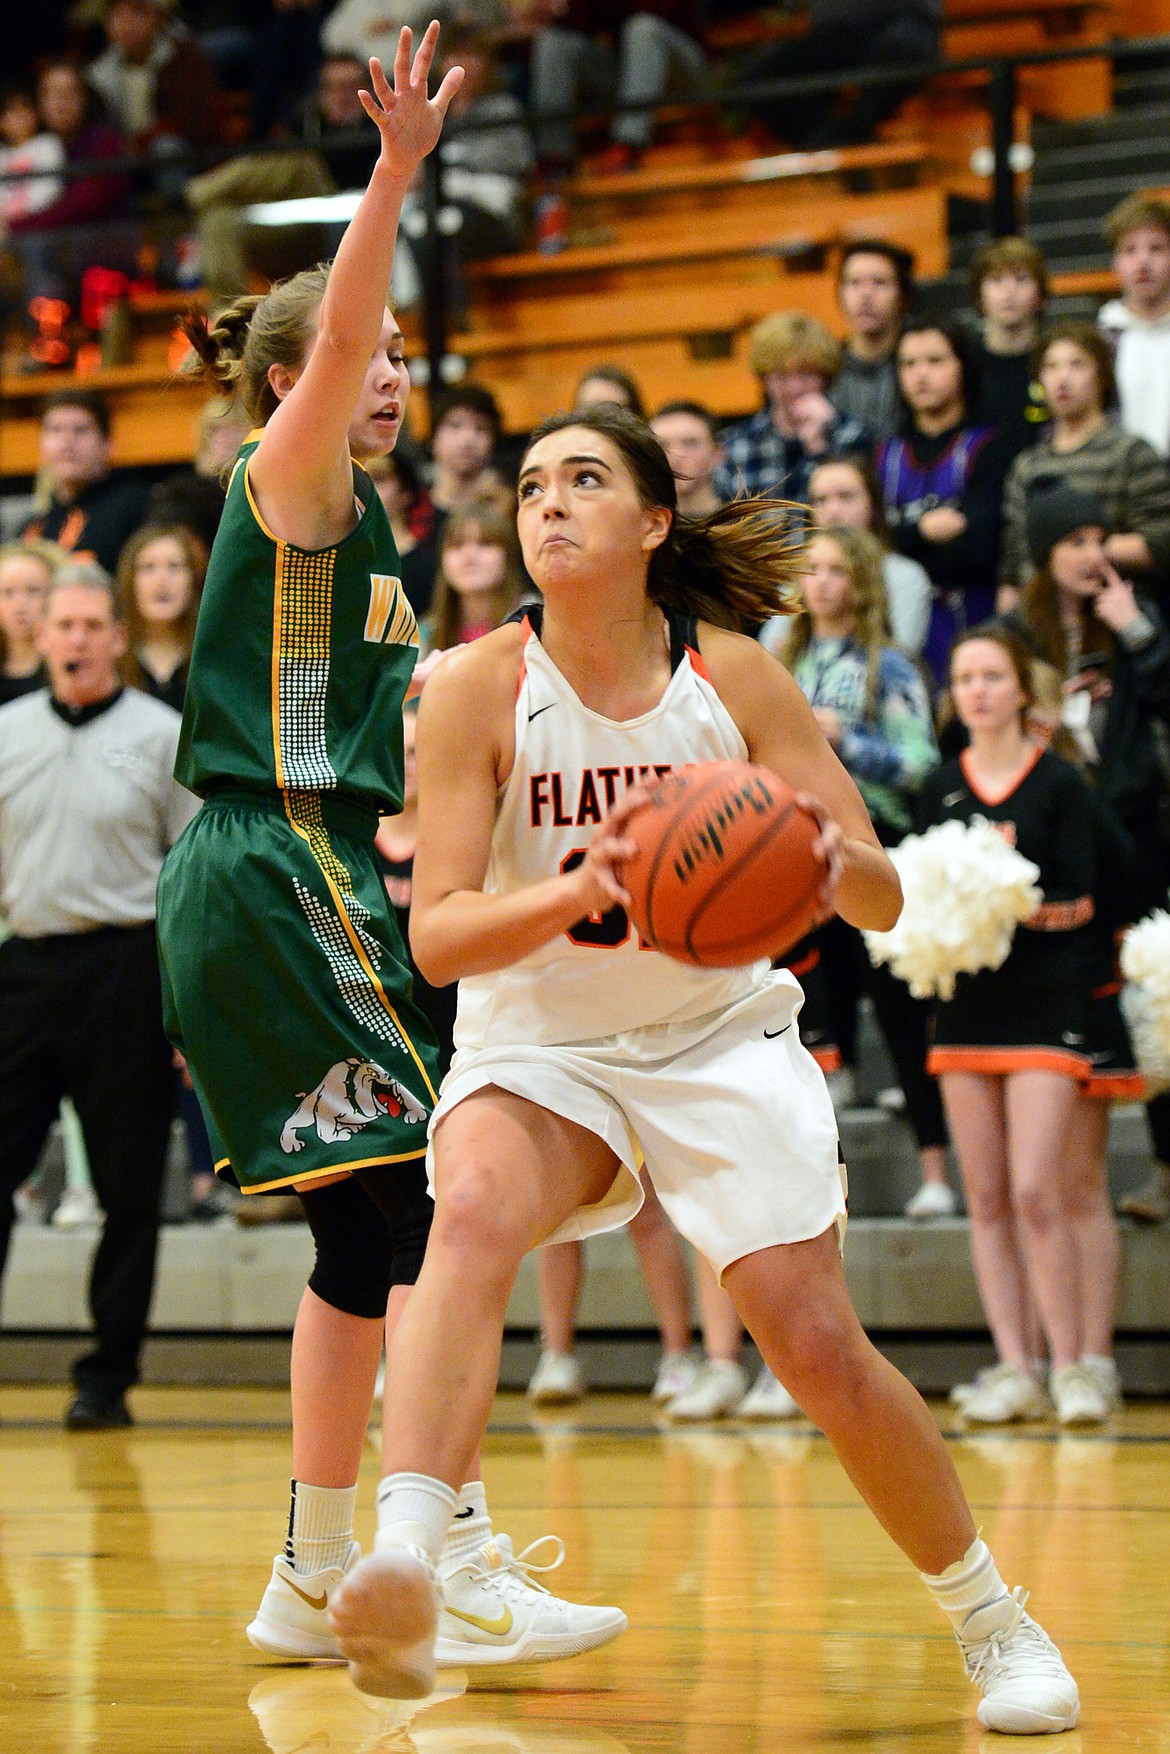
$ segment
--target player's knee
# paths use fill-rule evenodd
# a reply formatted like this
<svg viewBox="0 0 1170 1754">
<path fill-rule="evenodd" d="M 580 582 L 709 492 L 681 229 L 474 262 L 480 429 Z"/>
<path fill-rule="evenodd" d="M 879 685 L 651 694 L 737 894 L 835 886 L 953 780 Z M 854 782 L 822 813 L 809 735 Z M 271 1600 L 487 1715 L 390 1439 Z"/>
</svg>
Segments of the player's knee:
<svg viewBox="0 0 1170 1754">
<path fill-rule="evenodd" d="M 780 1338 L 778 1346 L 770 1348 L 772 1366 L 791 1394 L 810 1411 L 851 1395 L 858 1368 L 857 1329 L 836 1320 L 830 1311 L 794 1323 Z"/>
<path fill-rule="evenodd" d="M 433 1248 L 457 1256 L 463 1270 L 507 1272 L 509 1262 L 519 1262 L 532 1238 L 509 1175 L 497 1165 L 467 1160 L 461 1166 L 458 1173 L 438 1189 L 433 1234 Z"/>
</svg>

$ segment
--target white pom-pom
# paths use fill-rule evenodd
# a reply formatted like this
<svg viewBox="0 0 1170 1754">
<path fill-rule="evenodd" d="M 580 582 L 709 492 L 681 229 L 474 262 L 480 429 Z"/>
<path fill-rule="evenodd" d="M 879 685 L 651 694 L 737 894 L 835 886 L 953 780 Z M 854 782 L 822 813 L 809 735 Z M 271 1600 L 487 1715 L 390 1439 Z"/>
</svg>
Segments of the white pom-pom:
<svg viewBox="0 0 1170 1754">
<path fill-rule="evenodd" d="M 1123 989 L 1123 1005 L 1139 1063 L 1152 1089 L 1170 1088 L 1170 912 L 1157 910 L 1128 930 L 1123 941 L 1120 956 L 1121 969 L 1129 985 Z"/>
<path fill-rule="evenodd" d="M 894 975 L 907 982 L 916 997 L 952 998 L 957 974 L 1000 967 L 1007 958 L 1016 926 L 1034 913 L 1044 898 L 1036 884 L 1039 868 L 1021 856 L 986 819 L 976 817 L 968 824 L 950 820 L 906 840 L 889 852 L 903 886 L 904 908 L 897 925 L 888 933 L 864 932 L 871 961 L 888 962 Z"/>
</svg>

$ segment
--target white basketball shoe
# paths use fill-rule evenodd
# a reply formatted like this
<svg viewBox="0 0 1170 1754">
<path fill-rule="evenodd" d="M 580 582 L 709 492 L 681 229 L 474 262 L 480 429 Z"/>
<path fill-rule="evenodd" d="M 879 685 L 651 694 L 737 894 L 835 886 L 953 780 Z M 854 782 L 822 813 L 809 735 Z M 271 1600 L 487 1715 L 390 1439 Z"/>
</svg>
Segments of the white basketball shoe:
<svg viewBox="0 0 1170 1754">
<path fill-rule="evenodd" d="M 352 1543 L 344 1565 L 308 1574 L 298 1573 L 282 1554 L 274 1558 L 271 1578 L 253 1622 L 247 1628 L 247 1637 L 255 1648 L 269 1655 L 295 1660 L 340 1660 L 341 1654 L 327 1612 L 342 1579 L 362 1557 L 359 1545 Z"/>
<path fill-rule="evenodd" d="M 439 1664 L 463 1667 L 555 1660 L 575 1656 L 604 1645 L 624 1631 L 628 1623 L 624 1612 L 614 1607 L 577 1605 L 554 1596 L 534 1575 L 555 1570 L 563 1561 L 564 1545 L 557 1536 L 545 1536 L 515 1555 L 509 1536 L 500 1533 L 470 1554 L 441 1565 L 443 1600 L 436 1651 Z M 553 1551 L 550 1563 L 537 1563 L 533 1556 L 540 1549 Z"/>
<path fill-rule="evenodd" d="M 1024 1612 L 1028 1594 L 1019 1586 L 1006 1596 L 969 1616 L 961 1632 L 956 1633 L 969 1679 L 978 1686 L 983 1696 L 976 1715 L 984 1727 L 1008 1734 L 1050 1734 L 1074 1728 L 1080 1712 L 1077 1686 L 1050 1637 Z"/>
</svg>

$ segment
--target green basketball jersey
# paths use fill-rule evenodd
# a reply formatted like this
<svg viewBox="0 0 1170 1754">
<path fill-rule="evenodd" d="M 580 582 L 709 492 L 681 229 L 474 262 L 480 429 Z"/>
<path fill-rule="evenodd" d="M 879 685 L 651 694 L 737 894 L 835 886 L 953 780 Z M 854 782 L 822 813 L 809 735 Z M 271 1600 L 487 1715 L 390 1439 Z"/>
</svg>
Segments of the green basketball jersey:
<svg viewBox="0 0 1170 1754">
<path fill-rule="evenodd" d="M 280 539 L 266 527 L 251 492 L 246 463 L 262 435 L 250 434 L 235 464 L 208 568 L 190 666 L 175 777 L 203 797 L 227 788 L 270 793 L 331 793 L 383 814 L 401 809 L 403 784 L 402 707 L 419 645 L 416 619 L 402 587 L 396 546 L 383 504 L 365 471 L 355 470 L 355 492 L 363 510 L 358 524 L 339 545 L 309 552 Z"/>
</svg>

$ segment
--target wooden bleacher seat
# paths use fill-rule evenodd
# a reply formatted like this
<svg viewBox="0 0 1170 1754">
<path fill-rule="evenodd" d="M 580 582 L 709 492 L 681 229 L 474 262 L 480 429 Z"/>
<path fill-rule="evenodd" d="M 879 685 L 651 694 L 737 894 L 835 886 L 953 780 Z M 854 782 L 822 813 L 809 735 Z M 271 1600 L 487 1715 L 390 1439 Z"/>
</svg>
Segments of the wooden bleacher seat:
<svg viewBox="0 0 1170 1754">
<path fill-rule="evenodd" d="M 803 152 L 786 151 L 765 155 L 746 153 L 711 161 L 706 155 L 696 162 L 662 164 L 652 161 L 618 176 L 579 174 L 566 187 L 569 202 L 626 202 L 719 192 L 721 198 L 738 191 L 752 192 L 767 184 L 783 183 L 789 186 L 829 178 L 846 178 L 859 173 L 912 181 L 921 173 L 928 156 L 924 148 L 914 141 L 879 141 L 868 145 Z"/>
</svg>

